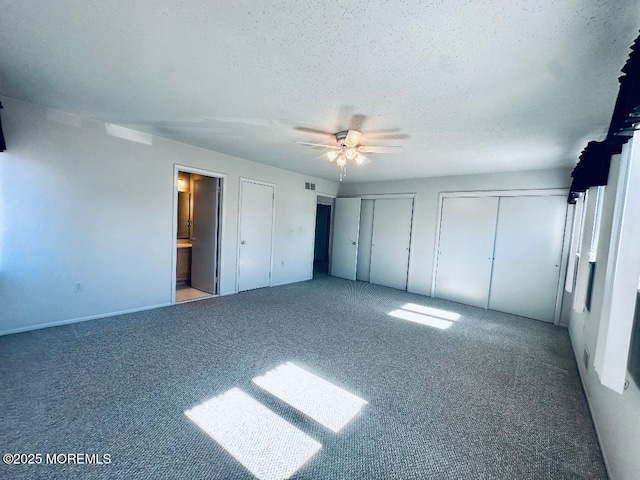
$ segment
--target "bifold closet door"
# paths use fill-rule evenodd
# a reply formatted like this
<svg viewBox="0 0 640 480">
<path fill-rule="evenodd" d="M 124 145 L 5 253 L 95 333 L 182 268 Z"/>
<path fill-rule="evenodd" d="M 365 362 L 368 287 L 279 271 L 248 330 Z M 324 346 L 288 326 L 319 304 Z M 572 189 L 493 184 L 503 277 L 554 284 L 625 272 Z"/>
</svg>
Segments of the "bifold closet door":
<svg viewBox="0 0 640 480">
<path fill-rule="evenodd" d="M 436 269 L 434 296 L 440 298 L 475 306 L 486 308 L 488 304 L 496 223 L 499 197 L 448 197 L 443 199 Z"/>
<path fill-rule="evenodd" d="M 370 274 L 369 282 L 403 290 L 407 290 L 408 267 L 413 206 L 413 198 L 400 198 L 398 199 L 376 199 L 374 205 L 373 228 L 371 251 Z"/>
<path fill-rule="evenodd" d="M 361 202 L 361 198 L 335 198 L 334 210 L 333 237 L 330 271 L 330 275 L 352 280 L 356 280 L 356 271 L 358 248 L 360 216 Z"/>
<path fill-rule="evenodd" d="M 566 196 L 523 196 L 521 197 L 501 197 L 500 199 L 489 307 L 491 309 L 523 316 L 553 323 L 554 318 L 560 271 L 567 206 Z"/>
</svg>

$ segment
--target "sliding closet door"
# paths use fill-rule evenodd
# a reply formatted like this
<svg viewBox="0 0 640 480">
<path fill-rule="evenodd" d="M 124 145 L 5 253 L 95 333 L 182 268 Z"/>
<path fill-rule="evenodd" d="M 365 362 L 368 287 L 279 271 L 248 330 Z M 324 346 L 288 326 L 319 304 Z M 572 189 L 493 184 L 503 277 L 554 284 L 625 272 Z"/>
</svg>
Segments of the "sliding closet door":
<svg viewBox="0 0 640 480">
<path fill-rule="evenodd" d="M 360 227 L 358 244 L 356 280 L 370 282 L 370 277 L 371 251 L 373 226 L 374 200 L 366 199 L 361 201 Z"/>
<path fill-rule="evenodd" d="M 413 199 L 407 198 L 399 199 L 376 199 L 374 206 L 373 230 L 371 250 L 370 282 L 373 283 L 403 290 L 407 289 L 408 266 L 413 206 Z"/>
<path fill-rule="evenodd" d="M 562 253 L 565 221 L 567 205 L 565 196 L 522 196 L 522 197 L 500 197 L 498 220 L 496 233 L 495 250 L 489 309 L 506 312 L 553 323 L 555 311 Z"/>
<path fill-rule="evenodd" d="M 334 206 L 333 241 L 332 249 L 330 273 L 331 275 L 351 280 L 356 280 L 356 270 L 358 246 L 361 200 L 360 198 L 336 198 Z"/>
<path fill-rule="evenodd" d="M 452 197 L 443 199 L 434 293 L 436 297 L 471 305 L 487 308 L 488 303 L 498 203 L 498 197 Z"/>
</svg>

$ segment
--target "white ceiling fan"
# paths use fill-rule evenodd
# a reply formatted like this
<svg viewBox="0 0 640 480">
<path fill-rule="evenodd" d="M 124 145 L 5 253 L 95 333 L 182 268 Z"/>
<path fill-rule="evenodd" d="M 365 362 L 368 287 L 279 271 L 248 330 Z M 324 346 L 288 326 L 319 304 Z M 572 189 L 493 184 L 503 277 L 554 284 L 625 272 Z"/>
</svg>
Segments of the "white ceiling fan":
<svg viewBox="0 0 640 480">
<path fill-rule="evenodd" d="M 346 174 L 346 167 L 350 161 L 358 165 L 365 165 L 372 162 L 365 154 L 376 153 L 399 153 L 403 150 L 401 146 L 367 145 L 360 144 L 363 134 L 355 129 L 343 130 L 333 133 L 323 131 L 304 127 L 295 127 L 298 130 L 335 137 L 335 144 L 324 144 L 318 143 L 297 141 L 298 144 L 319 148 L 326 148 L 330 150 L 326 154 L 330 162 L 335 162 L 340 169 L 340 180 L 341 182 Z M 391 135 L 379 135 L 378 138 L 405 138 L 408 136 L 401 134 L 395 134 Z M 398 130 L 392 129 L 385 132 Z"/>
</svg>

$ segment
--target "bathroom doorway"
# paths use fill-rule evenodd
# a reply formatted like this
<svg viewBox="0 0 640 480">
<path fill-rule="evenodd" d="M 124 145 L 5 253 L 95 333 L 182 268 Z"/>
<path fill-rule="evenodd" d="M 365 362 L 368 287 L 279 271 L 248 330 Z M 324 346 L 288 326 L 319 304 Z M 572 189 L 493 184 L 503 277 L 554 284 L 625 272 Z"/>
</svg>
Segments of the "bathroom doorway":
<svg viewBox="0 0 640 480">
<path fill-rule="evenodd" d="M 175 303 L 179 303 L 213 297 L 219 294 L 220 262 L 223 186 L 223 177 L 199 170 L 176 166 L 175 201 L 175 274 L 172 281 L 175 285 Z"/>
</svg>

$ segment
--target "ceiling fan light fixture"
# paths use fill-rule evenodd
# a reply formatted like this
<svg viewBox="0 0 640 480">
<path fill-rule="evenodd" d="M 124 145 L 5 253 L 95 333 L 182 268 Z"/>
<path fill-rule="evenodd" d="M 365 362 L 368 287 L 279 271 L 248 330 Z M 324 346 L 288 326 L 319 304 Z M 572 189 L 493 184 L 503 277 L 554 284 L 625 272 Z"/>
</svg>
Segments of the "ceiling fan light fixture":
<svg viewBox="0 0 640 480">
<path fill-rule="evenodd" d="M 320 129 L 296 126 L 295 129 L 300 131 L 334 137 L 336 143 L 330 142 L 325 143 L 307 142 L 297 142 L 297 143 L 315 148 L 320 147 L 330 149 L 326 153 L 328 160 L 338 166 L 340 171 L 340 182 L 346 175 L 346 169 L 348 164 L 352 162 L 359 166 L 364 166 L 371 163 L 368 153 L 376 154 L 381 153 L 398 153 L 402 151 L 402 147 L 395 145 L 361 145 L 360 143 L 364 136 L 360 131 L 354 129 L 342 130 L 335 133 Z M 369 132 L 376 134 L 373 138 L 387 139 L 398 138 L 407 138 L 408 135 L 400 134 L 380 135 L 380 133 L 391 132 L 398 132 L 398 128 L 377 130 Z M 366 116 L 359 114 L 352 117 L 351 125 L 355 128 L 361 128 Z M 640 112 L 638 115 L 636 120 L 640 123 Z"/>
<path fill-rule="evenodd" d="M 353 160 L 357 157 L 357 153 L 356 149 L 352 148 L 347 148 L 345 151 L 345 157 L 349 160 Z"/>
</svg>

